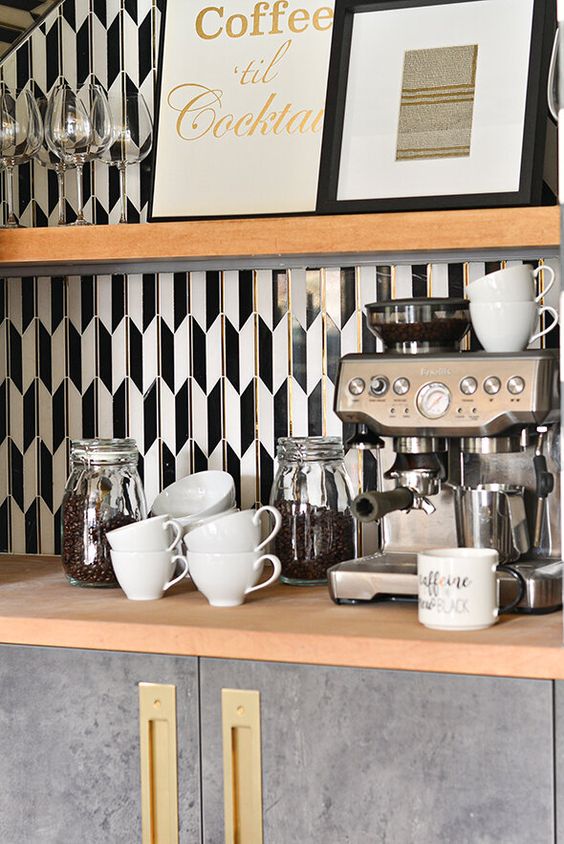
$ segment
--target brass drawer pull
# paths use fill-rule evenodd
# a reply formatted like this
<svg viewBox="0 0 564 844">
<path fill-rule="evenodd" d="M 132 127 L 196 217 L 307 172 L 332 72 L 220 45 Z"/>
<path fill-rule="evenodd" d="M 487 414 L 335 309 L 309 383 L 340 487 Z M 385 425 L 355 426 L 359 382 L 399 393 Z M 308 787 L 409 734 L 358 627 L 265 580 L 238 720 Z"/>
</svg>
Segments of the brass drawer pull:
<svg viewBox="0 0 564 844">
<path fill-rule="evenodd" d="M 260 696 L 258 691 L 222 689 L 222 718 L 224 785 L 225 844 L 262 844 L 263 839 L 262 820 L 262 778 L 261 755 L 260 714 Z"/>
<path fill-rule="evenodd" d="M 178 785 L 177 762 L 176 707 L 176 687 L 172 685 L 147 683 L 139 683 L 140 756 L 142 811 L 142 844 L 178 844 Z"/>
</svg>

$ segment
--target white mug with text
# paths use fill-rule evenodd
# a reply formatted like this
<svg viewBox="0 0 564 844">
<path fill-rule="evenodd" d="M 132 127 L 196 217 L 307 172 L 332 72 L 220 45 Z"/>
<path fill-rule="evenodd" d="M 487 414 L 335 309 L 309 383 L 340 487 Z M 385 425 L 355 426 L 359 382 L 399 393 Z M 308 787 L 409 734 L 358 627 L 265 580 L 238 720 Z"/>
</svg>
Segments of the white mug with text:
<svg viewBox="0 0 564 844">
<path fill-rule="evenodd" d="M 501 613 L 508 612 L 516 607 L 524 595 L 525 585 L 522 576 L 509 565 L 499 565 L 499 553 L 493 549 L 467 548 L 445 548 L 420 552 L 417 556 L 418 594 L 418 620 L 430 629 L 465 631 L 479 630 L 493 625 Z M 499 589 L 498 572 L 505 572 L 517 580 L 519 587 L 517 597 L 505 607 L 499 607 Z"/>
</svg>

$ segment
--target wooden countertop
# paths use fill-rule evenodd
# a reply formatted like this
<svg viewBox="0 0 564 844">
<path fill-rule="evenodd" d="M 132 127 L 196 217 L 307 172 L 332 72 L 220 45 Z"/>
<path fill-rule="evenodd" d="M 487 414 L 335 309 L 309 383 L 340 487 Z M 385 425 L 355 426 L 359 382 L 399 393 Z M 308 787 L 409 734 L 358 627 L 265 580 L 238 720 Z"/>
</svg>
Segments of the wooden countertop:
<svg viewBox="0 0 564 844">
<path fill-rule="evenodd" d="M 176 586 L 160 601 L 142 602 L 128 601 L 120 589 L 81 589 L 67 585 L 58 558 L 0 555 L 0 643 L 6 643 L 271 661 L 547 679 L 564 679 L 563 621 L 561 612 L 540 616 L 505 616 L 488 630 L 454 633 L 430 631 L 418 623 L 415 606 L 383 604 L 375 605 L 337 606 L 330 600 L 326 587 L 294 587 L 279 585 L 251 595 L 245 605 L 230 609 L 212 608 L 188 582 Z"/>
</svg>

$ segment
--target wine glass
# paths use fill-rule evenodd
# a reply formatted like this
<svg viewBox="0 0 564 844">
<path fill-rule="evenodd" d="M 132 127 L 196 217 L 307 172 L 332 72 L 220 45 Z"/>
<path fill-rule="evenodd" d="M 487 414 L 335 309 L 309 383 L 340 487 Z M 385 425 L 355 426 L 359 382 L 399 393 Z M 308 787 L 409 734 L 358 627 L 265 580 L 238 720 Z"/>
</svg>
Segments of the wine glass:
<svg viewBox="0 0 564 844">
<path fill-rule="evenodd" d="M 65 196 L 64 174 L 69 167 L 63 160 L 49 148 L 44 137 L 43 142 L 34 156 L 44 168 L 54 170 L 57 178 L 58 200 L 58 225 L 66 225 L 66 219 Z M 39 109 L 44 125 L 46 122 L 46 114 L 49 100 L 45 97 L 39 97 L 37 101 Z"/>
<path fill-rule="evenodd" d="M 38 105 L 30 89 L 27 88 L 13 94 L 4 83 L 0 87 L 0 165 L 6 170 L 6 186 L 8 213 L 4 228 L 21 227 L 14 213 L 13 186 L 13 171 L 15 167 L 30 160 L 40 147 L 43 136 L 43 127 Z"/>
<path fill-rule="evenodd" d="M 77 176 L 77 218 L 71 225 L 89 225 L 83 214 L 83 181 L 82 177 L 84 164 L 101 155 L 104 149 L 110 144 L 112 137 L 111 117 L 107 99 L 102 87 L 94 83 L 83 86 L 79 96 L 65 84 L 59 86 L 53 91 L 47 110 L 45 135 L 49 148 L 68 166 L 75 167 Z"/>
<path fill-rule="evenodd" d="M 102 158 L 108 165 L 116 167 L 119 171 L 120 185 L 120 223 L 127 223 L 126 170 L 128 166 L 139 163 L 147 157 L 152 148 L 152 134 L 153 130 L 151 116 L 146 101 L 141 93 L 110 95 L 109 99 L 113 125 L 113 138 L 112 142 L 103 154 Z"/>
</svg>

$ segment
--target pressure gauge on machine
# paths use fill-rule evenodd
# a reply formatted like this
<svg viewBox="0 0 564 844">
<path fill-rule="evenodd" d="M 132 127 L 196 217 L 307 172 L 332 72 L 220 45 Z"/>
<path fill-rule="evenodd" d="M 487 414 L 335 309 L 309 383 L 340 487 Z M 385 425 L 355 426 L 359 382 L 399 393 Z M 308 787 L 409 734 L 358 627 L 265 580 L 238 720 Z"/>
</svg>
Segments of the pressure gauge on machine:
<svg viewBox="0 0 564 844">
<path fill-rule="evenodd" d="M 451 394 L 447 386 L 440 382 L 433 382 L 424 385 L 420 390 L 417 396 L 416 402 L 419 412 L 428 419 L 437 419 L 445 415 L 449 408 L 451 403 Z"/>
</svg>

